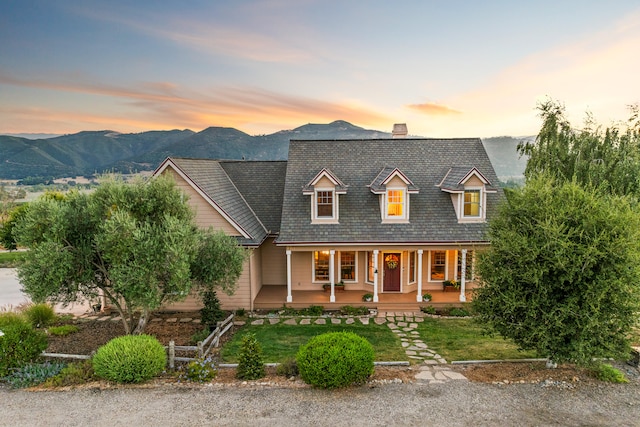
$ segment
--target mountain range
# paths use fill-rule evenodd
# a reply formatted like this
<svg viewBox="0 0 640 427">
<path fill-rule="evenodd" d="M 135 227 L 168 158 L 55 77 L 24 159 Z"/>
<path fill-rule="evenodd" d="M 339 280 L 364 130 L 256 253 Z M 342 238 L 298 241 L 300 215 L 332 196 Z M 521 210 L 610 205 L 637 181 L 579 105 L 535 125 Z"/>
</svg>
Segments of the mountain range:
<svg viewBox="0 0 640 427">
<path fill-rule="evenodd" d="M 88 176 L 107 171 L 112 172 L 130 173 L 153 170 L 167 157 L 261 160 L 286 160 L 290 139 L 360 139 L 391 138 L 391 133 L 369 130 L 339 120 L 328 124 L 307 124 L 291 130 L 284 130 L 268 135 L 252 136 L 233 128 L 221 127 L 210 127 L 198 133 L 188 130 L 153 131 L 126 134 L 113 131 L 83 131 L 78 133 L 48 138 L 32 139 L 16 136 L 0 135 L 0 179 L 23 179 L 29 177 L 47 177 L 54 178 L 80 176 Z M 516 148 L 521 139 L 509 137 L 485 138 L 483 142 L 501 180 L 521 176 L 527 159 L 519 159 Z"/>
</svg>

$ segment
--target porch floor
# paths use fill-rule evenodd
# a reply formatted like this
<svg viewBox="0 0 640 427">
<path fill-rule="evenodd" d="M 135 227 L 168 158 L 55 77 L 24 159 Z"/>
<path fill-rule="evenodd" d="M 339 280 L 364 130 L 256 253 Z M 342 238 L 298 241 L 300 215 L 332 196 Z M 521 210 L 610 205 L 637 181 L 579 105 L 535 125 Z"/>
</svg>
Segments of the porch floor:
<svg viewBox="0 0 640 427">
<path fill-rule="evenodd" d="M 380 311 L 419 311 L 421 306 L 432 306 L 436 307 L 451 306 L 460 306 L 464 304 L 459 301 L 459 292 L 428 291 L 432 296 L 432 300 L 428 302 L 416 302 L 416 292 L 404 293 L 378 293 L 379 302 L 362 302 L 363 295 L 371 292 L 363 291 L 345 291 L 335 292 L 336 302 L 330 303 L 330 293 L 322 290 L 314 291 L 292 291 L 293 302 L 286 303 L 287 291 L 286 285 L 264 285 L 256 297 L 254 303 L 254 309 L 268 310 L 282 308 L 284 304 L 288 307 L 299 309 L 314 305 L 321 306 L 329 310 L 336 310 L 343 306 L 348 305 L 359 307 L 363 306 Z M 466 296 L 467 302 L 471 301 L 471 292 L 467 291 Z"/>
</svg>

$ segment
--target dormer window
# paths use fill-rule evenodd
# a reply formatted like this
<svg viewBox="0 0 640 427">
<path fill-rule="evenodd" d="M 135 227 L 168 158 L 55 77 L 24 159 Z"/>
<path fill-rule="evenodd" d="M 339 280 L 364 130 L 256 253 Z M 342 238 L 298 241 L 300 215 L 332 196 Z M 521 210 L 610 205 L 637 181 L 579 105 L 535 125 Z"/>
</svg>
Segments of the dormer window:
<svg viewBox="0 0 640 427">
<path fill-rule="evenodd" d="M 389 219 L 402 219 L 406 217 L 405 215 L 406 211 L 405 206 L 405 190 L 401 189 L 387 189 L 386 201 L 387 199 L 386 217 Z"/>
<path fill-rule="evenodd" d="M 312 180 L 303 187 L 303 195 L 311 195 L 311 224 L 317 224 L 338 223 L 339 215 L 339 199 L 337 195 L 346 194 L 348 187 L 329 170 L 325 168 L 316 174 Z"/>
<path fill-rule="evenodd" d="M 487 193 L 496 192 L 489 181 L 474 167 L 452 167 L 447 173 L 439 185 L 442 191 L 447 192 L 451 194 L 451 198 L 456 214 L 459 223 L 468 222 L 484 222 L 486 219 L 486 197 Z"/>
<path fill-rule="evenodd" d="M 463 216 L 465 217 L 476 218 L 480 217 L 481 209 L 481 189 L 465 189 L 464 193 L 463 210 Z"/>
<path fill-rule="evenodd" d="M 407 176 L 397 168 L 389 167 L 385 167 L 374 179 L 372 183 L 369 185 L 371 192 L 380 196 L 381 219 L 383 223 L 405 223 L 409 222 L 409 194 L 414 194 L 420 191 Z"/>
</svg>

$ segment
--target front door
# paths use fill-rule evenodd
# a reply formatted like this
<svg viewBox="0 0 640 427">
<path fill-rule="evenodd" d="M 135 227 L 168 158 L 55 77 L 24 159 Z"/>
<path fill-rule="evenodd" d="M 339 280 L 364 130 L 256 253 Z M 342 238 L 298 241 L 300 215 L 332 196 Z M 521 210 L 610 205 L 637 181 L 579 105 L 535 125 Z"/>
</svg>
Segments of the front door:
<svg viewBox="0 0 640 427">
<path fill-rule="evenodd" d="M 401 266 L 401 253 L 386 253 L 384 257 L 384 269 L 383 292 L 400 292 Z"/>
</svg>

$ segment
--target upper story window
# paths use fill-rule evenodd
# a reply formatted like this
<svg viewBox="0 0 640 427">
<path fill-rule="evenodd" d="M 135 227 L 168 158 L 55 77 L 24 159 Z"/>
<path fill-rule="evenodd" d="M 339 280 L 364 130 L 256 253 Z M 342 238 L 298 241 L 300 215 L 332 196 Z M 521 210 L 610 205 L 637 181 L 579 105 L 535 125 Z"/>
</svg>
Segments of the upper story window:
<svg viewBox="0 0 640 427">
<path fill-rule="evenodd" d="M 406 218 L 405 199 L 405 191 L 401 189 L 396 189 L 392 190 L 390 188 L 387 192 L 386 201 L 387 199 L 386 217 L 392 219 L 401 219 Z"/>
<path fill-rule="evenodd" d="M 463 208 L 463 217 L 473 217 L 477 218 L 480 217 L 481 209 L 481 193 L 482 193 L 480 189 L 465 189 L 464 193 Z"/>
<path fill-rule="evenodd" d="M 413 193 L 418 193 L 419 189 L 413 184 L 409 178 L 397 168 L 385 167 L 375 178 L 369 186 L 372 193 L 379 195 L 380 199 L 381 218 L 383 223 L 395 223 L 399 222 L 404 223 L 409 222 L 409 195 Z"/>
<path fill-rule="evenodd" d="M 450 193 L 458 222 L 484 222 L 486 219 L 486 207 L 487 193 L 493 193 L 498 191 L 492 187 L 490 182 L 474 167 L 470 168 L 466 167 L 452 167 L 447 173 L 439 185 L 442 191 Z"/>
<path fill-rule="evenodd" d="M 347 193 L 347 186 L 343 183 L 329 170 L 325 168 L 320 171 L 314 178 L 303 187 L 303 195 L 311 195 L 311 223 L 316 223 L 321 224 L 333 223 L 337 224 L 339 219 L 339 200 L 338 195 Z"/>
<path fill-rule="evenodd" d="M 330 219 L 334 218 L 334 190 L 317 190 L 316 193 L 316 218 L 330 218 Z"/>
</svg>

